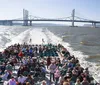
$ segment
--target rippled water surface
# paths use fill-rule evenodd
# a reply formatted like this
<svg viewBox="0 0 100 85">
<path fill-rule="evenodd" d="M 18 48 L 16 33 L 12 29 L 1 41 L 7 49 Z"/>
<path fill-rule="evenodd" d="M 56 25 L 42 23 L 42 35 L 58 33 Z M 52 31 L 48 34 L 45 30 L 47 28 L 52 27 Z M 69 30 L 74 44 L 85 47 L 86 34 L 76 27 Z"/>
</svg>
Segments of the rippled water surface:
<svg viewBox="0 0 100 85">
<path fill-rule="evenodd" d="M 72 48 L 74 48 L 74 50 L 78 50 L 82 51 L 85 55 L 87 55 L 91 56 L 86 59 L 92 62 L 98 62 L 100 59 L 100 28 L 85 27 L 66 27 L 62 26 L 64 27 L 49 27 L 50 30 L 54 33 L 63 38 L 64 41 L 70 43 Z"/>
</svg>

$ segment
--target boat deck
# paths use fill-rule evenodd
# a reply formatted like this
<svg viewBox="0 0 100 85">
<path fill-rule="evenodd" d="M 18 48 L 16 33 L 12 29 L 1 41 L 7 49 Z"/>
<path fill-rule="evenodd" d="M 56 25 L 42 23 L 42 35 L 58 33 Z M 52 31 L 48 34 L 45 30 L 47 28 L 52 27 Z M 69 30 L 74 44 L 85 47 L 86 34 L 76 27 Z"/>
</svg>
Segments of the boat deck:
<svg viewBox="0 0 100 85">
<path fill-rule="evenodd" d="M 41 67 L 43 63 L 44 67 L 45 65 L 46 70 L 45 77 L 43 75 L 41 71 L 40 74 L 38 76 L 34 75 L 36 72 L 35 70 L 34 72 L 34 68 L 35 67 L 31 66 L 27 68 L 30 69 L 30 72 L 26 72 L 25 70 L 23 75 L 28 75 L 30 73 L 34 80 L 34 82 L 35 84 L 33 85 L 41 85 L 41 83 L 44 79 L 47 83 L 47 85 L 55 85 L 55 84 L 54 80 L 53 82 L 50 82 L 50 72 L 48 68 L 47 70 L 47 58 L 49 57 L 53 59 L 51 61 L 55 60 L 55 63 L 57 59 L 60 59 L 61 63 L 58 64 L 60 65 L 56 64 L 59 66 L 60 73 L 61 71 L 61 75 L 60 79 L 63 77 L 61 76 L 65 76 L 68 70 L 68 68 L 64 68 L 65 63 L 72 59 L 72 57 L 71 59 L 72 55 L 66 50 L 67 49 L 63 47 L 65 46 L 60 45 L 58 46 L 50 44 L 46 45 L 14 45 L 7 48 L 6 47 L 6 52 L 9 48 L 10 50 L 9 52 L 12 51 L 9 58 L 7 59 L 5 56 L 1 57 L 0 58 L 1 64 L 9 61 L 9 63 L 14 56 L 14 54 L 12 54 L 13 51 L 12 50 L 12 48 L 29 48 L 33 50 L 34 48 L 34 53 L 32 50 L 32 54 L 27 52 L 26 51 L 25 49 L 21 49 L 21 51 L 25 54 L 23 55 L 24 57 L 22 58 L 30 59 L 30 61 L 31 63 L 31 60 L 35 60 L 37 64 L 38 63 L 39 63 Z M 17 73 L 20 67 L 23 63 L 22 61 L 17 58 L 17 57 L 16 55 L 17 63 L 14 63 L 14 66 L 12 66 L 12 74 L 15 78 L 17 80 L 18 73 L 17 75 Z M 1 80 L 0 85 L 7 85 L 9 79 L 5 80 L 2 79 L 3 74 L 4 75 L 3 73 L 0 77 L 1 77 Z M 90 81 L 90 85 L 96 85 L 97 81 L 96 83 L 91 75 L 89 75 L 90 79 L 91 79 Z M 73 85 L 75 85 L 75 83 L 72 78 L 74 77 L 71 77 L 71 79 L 73 83 Z M 65 62 L 64 60 L 66 59 L 69 60 Z M 75 63 L 76 66 L 76 64 L 78 65 L 79 63 Z M 74 68 L 73 66 L 72 70 Z M 39 49 L 40 47 L 41 49 Z M 40 50 L 42 49 L 42 51 Z M 71 56 L 70 58 L 69 56 L 70 56 Z M 74 56 L 73 58 L 75 58 Z M 7 68 L 6 70 L 8 70 Z M 5 54 L 6 56 L 6 53 Z M 60 84 L 60 81 L 59 82 Z"/>
</svg>

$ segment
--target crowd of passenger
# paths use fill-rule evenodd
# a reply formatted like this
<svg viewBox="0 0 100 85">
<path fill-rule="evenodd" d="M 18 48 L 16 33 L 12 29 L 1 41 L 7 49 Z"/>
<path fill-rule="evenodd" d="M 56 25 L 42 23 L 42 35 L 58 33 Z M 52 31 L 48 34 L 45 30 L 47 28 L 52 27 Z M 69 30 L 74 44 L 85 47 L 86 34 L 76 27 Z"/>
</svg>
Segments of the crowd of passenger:
<svg viewBox="0 0 100 85">
<path fill-rule="evenodd" d="M 8 47 L 2 52 L 0 52 L 0 83 L 5 83 L 5 81 L 7 82 L 5 85 L 41 85 L 77 85 L 90 85 L 91 81 L 91 78 L 89 73 L 88 68 L 85 68 L 81 67 L 81 66 L 78 59 L 73 56 L 75 55 L 70 55 L 70 53 L 65 47 L 60 44 L 56 45 L 49 44 L 45 45 L 30 45 L 23 43 L 25 44 L 18 44 L 12 45 Z M 18 72 L 14 74 L 14 71 Z"/>
</svg>

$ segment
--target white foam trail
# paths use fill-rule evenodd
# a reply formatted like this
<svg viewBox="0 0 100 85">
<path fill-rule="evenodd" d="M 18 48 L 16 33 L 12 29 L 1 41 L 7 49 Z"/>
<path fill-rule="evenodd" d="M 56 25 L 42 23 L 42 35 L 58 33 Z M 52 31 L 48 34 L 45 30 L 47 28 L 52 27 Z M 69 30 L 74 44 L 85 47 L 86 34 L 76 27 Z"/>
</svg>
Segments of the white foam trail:
<svg viewBox="0 0 100 85">
<path fill-rule="evenodd" d="M 36 29 L 36 27 L 33 31 L 32 29 L 30 33 L 30 37 L 32 40 L 32 44 L 43 44 L 42 38 L 43 40 L 44 38 L 44 43 L 47 44 L 47 40 L 46 36 L 42 31 L 44 30 L 40 29 Z"/>
<path fill-rule="evenodd" d="M 16 37 L 18 35 L 23 31 L 24 31 L 28 28 L 20 26 L 17 27 L 15 26 L 0 26 L 0 51 L 2 51 L 6 48 L 6 44 L 12 41 L 12 39 Z"/>
<path fill-rule="evenodd" d="M 14 29 L 12 28 L 7 27 L 3 26 L 0 26 L 0 50 L 1 52 L 4 48 L 6 43 L 10 40 L 13 35 L 12 30 Z"/>
<path fill-rule="evenodd" d="M 17 36 L 16 36 L 10 40 L 12 41 L 8 43 L 7 42 L 6 47 L 17 43 L 21 44 L 25 42 L 23 41 L 27 41 L 28 39 L 30 29 L 27 30 L 23 32 Z"/>
<path fill-rule="evenodd" d="M 30 44 L 43 44 L 42 39 L 46 40 L 45 41 L 45 44 L 47 44 L 47 40 L 46 42 L 47 39 L 45 35 L 42 31 L 42 29 L 34 28 L 29 28 L 29 29 L 21 33 L 17 36 L 16 36 L 13 38 L 12 38 L 11 42 L 6 44 L 6 47 L 17 43 L 22 44 L 25 42 L 25 43 Z M 31 43 L 30 41 L 31 38 Z"/>
<path fill-rule="evenodd" d="M 62 41 L 63 40 L 59 37 L 53 34 L 53 33 L 46 29 L 45 33 L 46 31 L 45 35 L 46 34 L 49 39 L 50 42 L 51 40 L 51 43 L 55 44 L 59 44 L 59 43 L 66 47 L 69 51 L 71 54 L 71 55 L 75 55 L 75 57 L 77 57 L 79 59 L 81 66 L 85 68 L 88 67 L 90 72 L 91 75 L 92 73 L 92 75 L 95 79 L 98 83 L 100 80 L 100 75 L 97 74 L 100 74 L 100 68 L 99 71 L 96 65 L 96 63 L 91 62 L 93 63 L 86 61 L 86 57 L 87 59 L 88 55 L 83 55 L 83 53 L 79 51 L 74 51 L 73 48 L 71 48 L 69 43 Z"/>
</svg>

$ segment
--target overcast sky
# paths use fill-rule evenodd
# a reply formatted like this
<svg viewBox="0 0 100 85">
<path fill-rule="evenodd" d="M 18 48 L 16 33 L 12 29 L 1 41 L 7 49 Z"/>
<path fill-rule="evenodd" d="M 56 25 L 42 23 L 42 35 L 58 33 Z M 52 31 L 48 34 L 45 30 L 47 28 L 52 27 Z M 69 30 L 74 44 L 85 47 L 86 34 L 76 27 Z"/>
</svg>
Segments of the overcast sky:
<svg viewBox="0 0 100 85">
<path fill-rule="evenodd" d="M 73 8 L 74 9 L 76 10 L 76 16 L 78 16 L 84 18 L 95 20 L 100 20 L 100 0 L 0 0 L 0 19 L 12 19 L 21 18 L 23 14 L 22 15 L 23 8 L 28 10 L 30 14 L 30 15 L 42 17 L 47 18 L 58 18 L 71 16 L 71 12 Z"/>
</svg>

